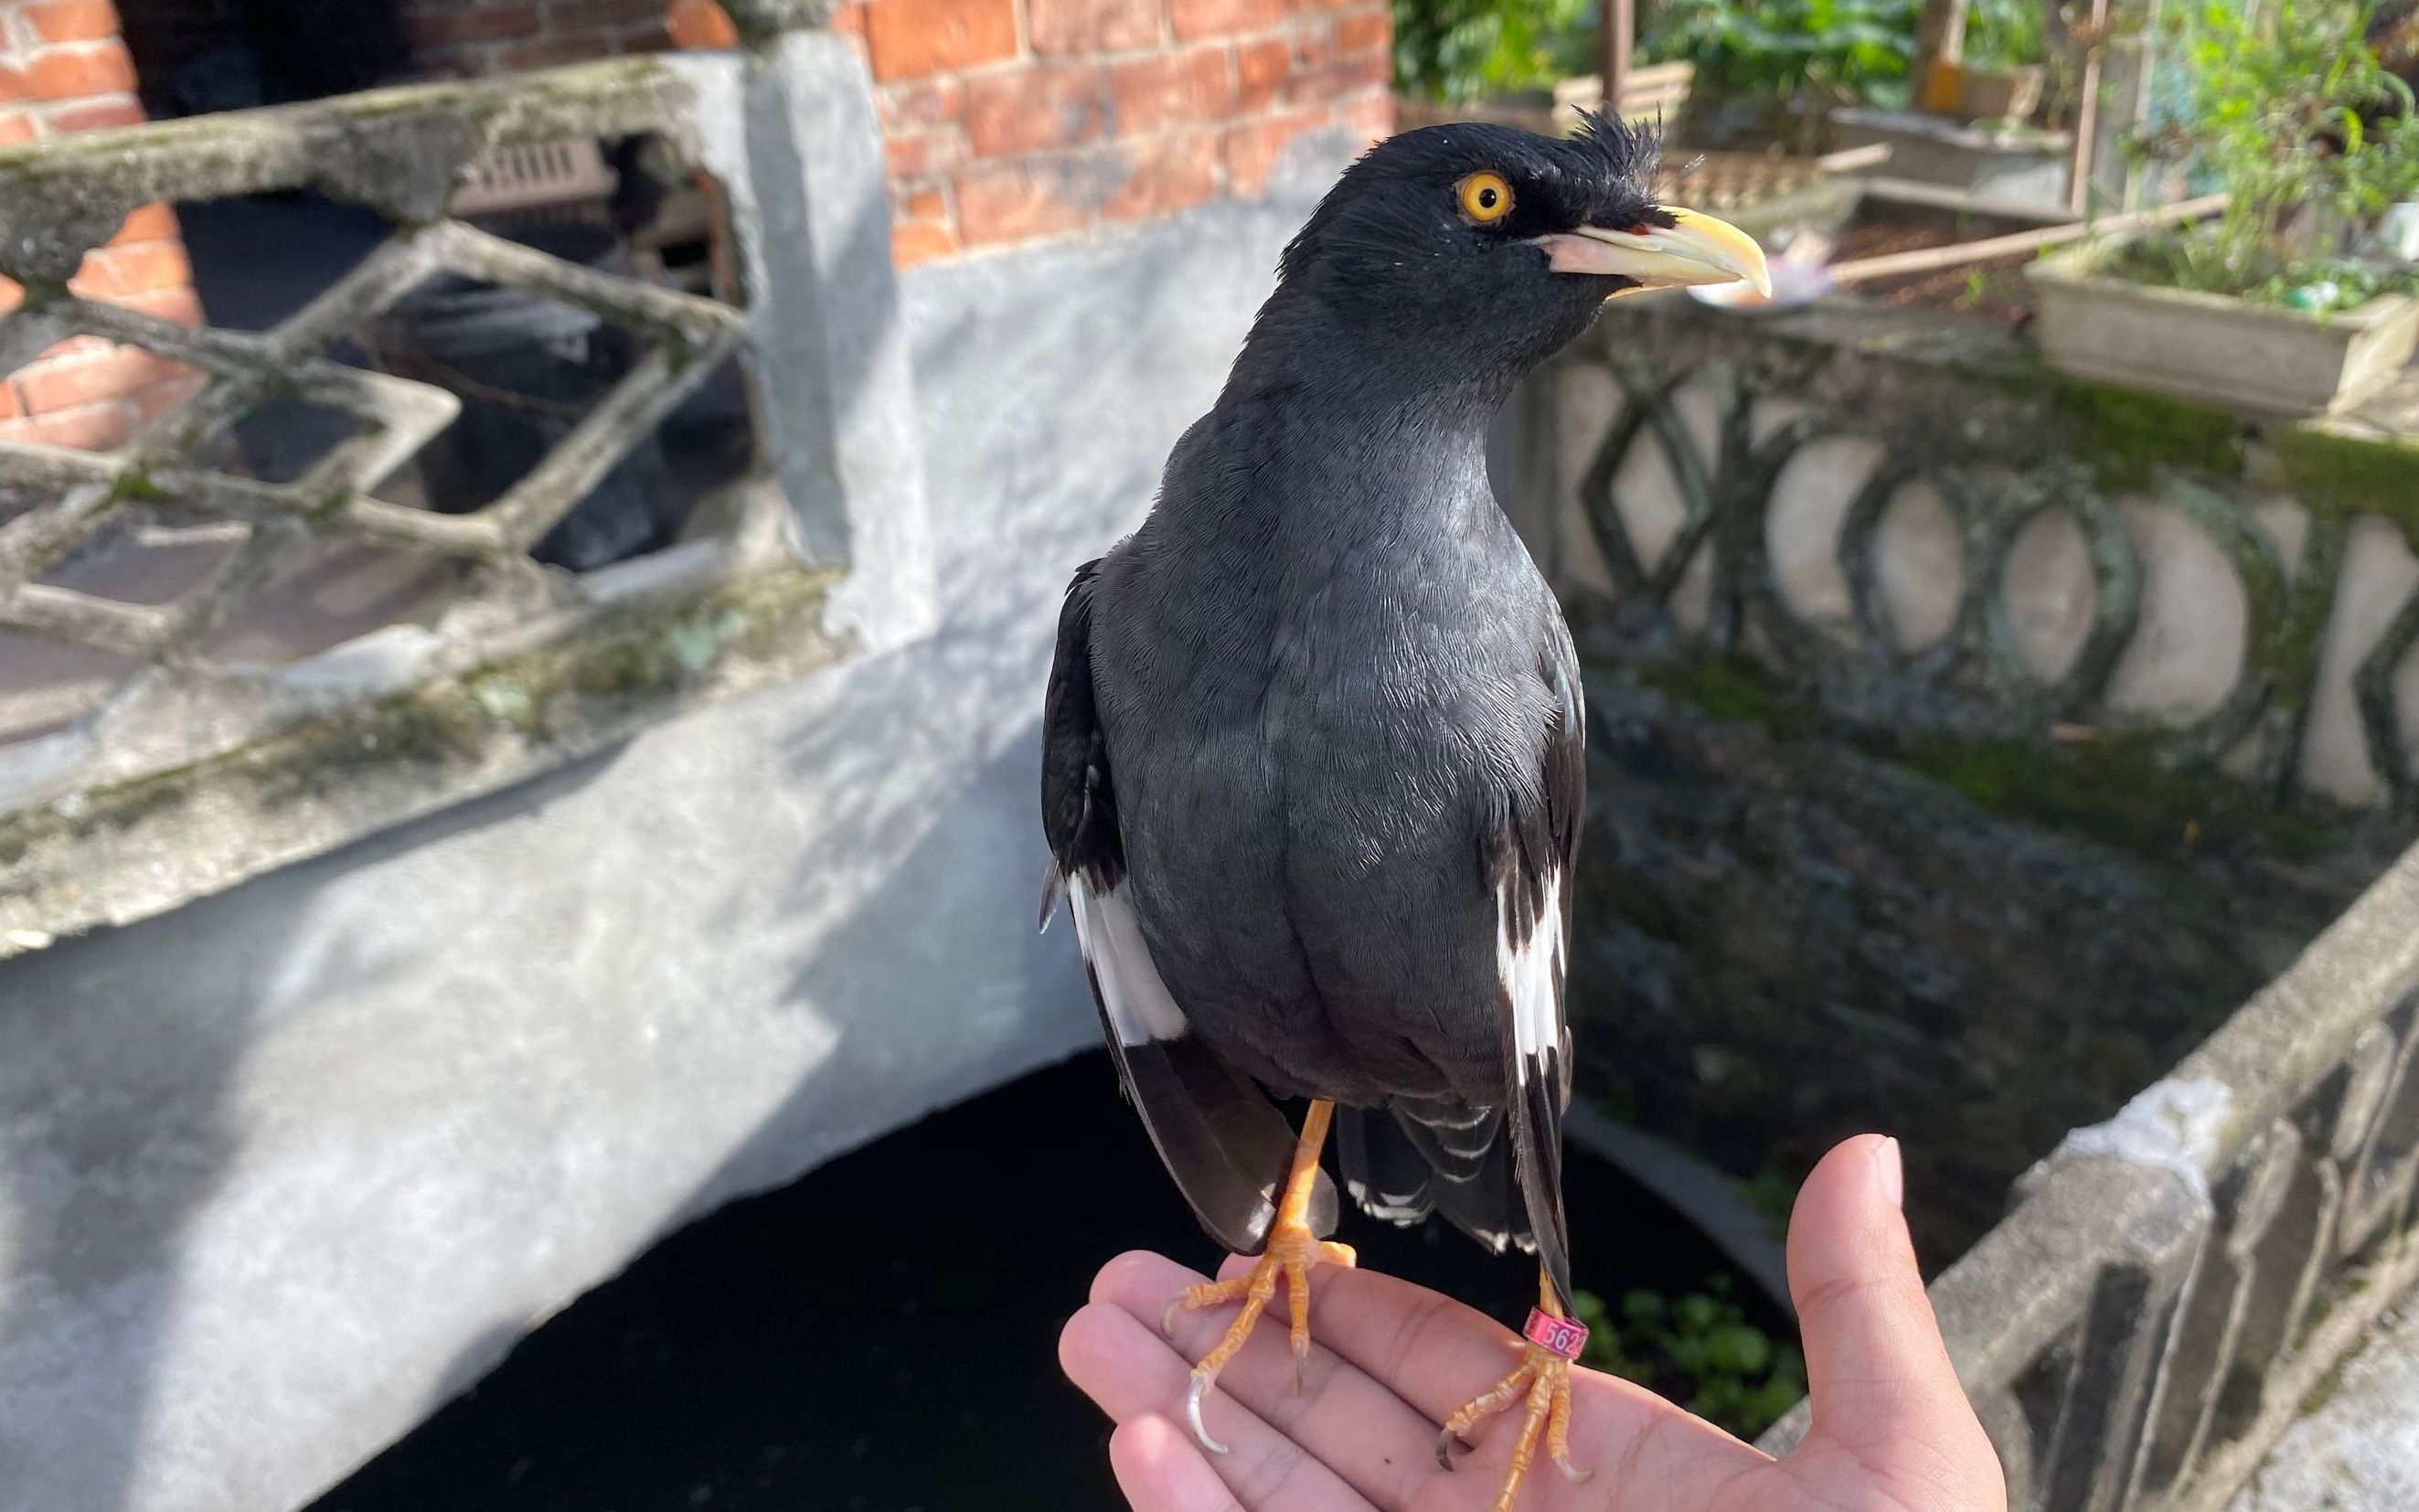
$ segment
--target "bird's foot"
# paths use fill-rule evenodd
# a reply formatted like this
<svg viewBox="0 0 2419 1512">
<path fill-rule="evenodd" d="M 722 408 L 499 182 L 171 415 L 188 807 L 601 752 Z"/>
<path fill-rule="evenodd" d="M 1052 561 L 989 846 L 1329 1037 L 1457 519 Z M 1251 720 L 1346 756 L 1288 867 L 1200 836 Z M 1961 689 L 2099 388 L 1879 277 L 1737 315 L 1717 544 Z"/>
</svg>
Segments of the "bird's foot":
<svg viewBox="0 0 2419 1512">
<path fill-rule="evenodd" d="M 1320 1240 L 1306 1224 L 1280 1219 L 1271 1230 L 1265 1249 L 1248 1275 L 1194 1286 L 1170 1300 L 1162 1313 L 1162 1333 L 1171 1335 L 1176 1314 L 1240 1301 L 1243 1308 L 1219 1343 L 1192 1370 L 1187 1397 L 1187 1417 L 1195 1441 L 1211 1453 L 1225 1454 L 1228 1450 L 1206 1430 L 1201 1406 L 1221 1369 L 1241 1349 L 1272 1296 L 1280 1274 L 1286 1280 L 1290 1304 L 1290 1343 L 1295 1361 L 1294 1390 L 1300 1392 L 1309 1351 L 1310 1273 L 1321 1262 L 1351 1267 L 1356 1261 L 1351 1246 Z"/>
<path fill-rule="evenodd" d="M 1570 1355 L 1550 1346 L 1529 1342 L 1518 1367 L 1449 1417 L 1438 1438 L 1436 1454 L 1441 1466 L 1452 1470 L 1452 1446 L 1478 1424 L 1517 1405 L 1524 1406 L 1521 1425 L 1492 1512 L 1511 1512 L 1532 1462 L 1541 1432 L 1550 1459 L 1566 1478 L 1579 1485 L 1593 1474 L 1571 1464 L 1568 1439 L 1571 1407 Z"/>
</svg>

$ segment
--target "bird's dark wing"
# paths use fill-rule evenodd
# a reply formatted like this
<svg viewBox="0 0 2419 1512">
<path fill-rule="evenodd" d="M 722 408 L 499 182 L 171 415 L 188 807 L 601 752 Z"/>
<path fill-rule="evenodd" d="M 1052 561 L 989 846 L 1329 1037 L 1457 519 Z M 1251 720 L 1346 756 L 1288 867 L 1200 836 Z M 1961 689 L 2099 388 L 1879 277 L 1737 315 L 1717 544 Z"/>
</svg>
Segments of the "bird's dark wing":
<svg viewBox="0 0 2419 1512">
<path fill-rule="evenodd" d="M 1339 1165 L 1352 1196 L 1372 1216 L 1405 1226 L 1439 1212 L 1468 1235 L 1498 1253 L 1511 1245 L 1538 1254 L 1567 1306 L 1569 1292 L 1566 1227 L 1561 1195 L 1561 1125 L 1570 1088 L 1570 1043 L 1563 995 L 1571 903 L 1568 886 L 1584 801 L 1584 708 L 1576 656 L 1557 617 L 1544 639 L 1535 667 L 1553 708 L 1533 764 L 1512 782 L 1485 793 L 1480 812 L 1477 879 L 1495 903 L 1497 1000 L 1491 1007 L 1501 1028 L 1510 1094 L 1502 1107 L 1397 1097 L 1384 1108 L 1341 1108 L 1337 1120 Z"/>
<path fill-rule="evenodd" d="M 1482 861 L 1499 904 L 1498 960 L 1506 1038 L 1514 1073 L 1508 1114 L 1516 1175 L 1538 1255 L 1566 1309 L 1570 1301 L 1567 1227 L 1562 1198 L 1562 1122 L 1571 1091 L 1571 1051 L 1564 995 L 1571 905 L 1571 876 L 1584 802 L 1585 768 L 1584 702 L 1577 658 L 1558 615 L 1551 622 L 1537 669 L 1555 694 L 1556 706 L 1547 730 L 1537 783 L 1513 787 L 1495 833 L 1482 839 Z"/>
<path fill-rule="evenodd" d="M 1106 1036 L 1125 1088 L 1163 1163 L 1205 1229 L 1234 1253 L 1256 1255 L 1264 1248 L 1277 1196 L 1289 1172 L 1296 1141 L 1291 1127 L 1257 1087 L 1227 1066 L 1194 1032 L 1157 971 L 1130 895 L 1109 752 L 1095 701 L 1090 646 L 1093 595 L 1100 563 L 1079 569 L 1063 606 L 1043 723 L 1042 816 L 1053 862 L 1041 910 L 1045 929 L 1062 894 L 1070 907 Z M 1334 1188 L 1322 1174 L 1309 1218 L 1317 1233 L 1333 1233 L 1338 1213 Z"/>
</svg>

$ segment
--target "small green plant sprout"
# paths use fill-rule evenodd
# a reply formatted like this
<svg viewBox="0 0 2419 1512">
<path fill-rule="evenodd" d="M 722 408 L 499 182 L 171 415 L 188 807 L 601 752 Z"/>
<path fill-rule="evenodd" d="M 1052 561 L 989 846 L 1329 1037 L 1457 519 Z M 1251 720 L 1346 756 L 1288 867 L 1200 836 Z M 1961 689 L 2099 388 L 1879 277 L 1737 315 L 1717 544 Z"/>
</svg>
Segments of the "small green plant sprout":
<svg viewBox="0 0 2419 1512">
<path fill-rule="evenodd" d="M 2111 271 L 2141 281 L 2324 313 L 2354 306 L 2383 292 L 2419 290 L 2419 278 L 2408 265 L 2365 260 L 2355 255 L 2390 206 L 2419 194 L 2419 115 L 2410 86 L 2383 67 L 2364 38 L 2373 6 L 2343 0 L 2278 0 L 2257 10 L 2223 0 L 2205 0 L 2172 14 L 2166 31 L 2183 86 L 2179 120 L 2136 141 L 2136 154 L 2210 183 L 2229 196 L 2227 208 L 2211 223 L 2136 241 L 2111 264 Z"/>
<path fill-rule="evenodd" d="M 1618 1319 L 1611 1315 L 1601 1299 L 1583 1291 L 1574 1296 L 1574 1312 L 1592 1330 L 1581 1363 L 1641 1383 L 1743 1439 L 1754 1439 L 1802 1397 L 1806 1390 L 1805 1363 L 1795 1346 L 1777 1342 L 1750 1322 L 1732 1297 L 1730 1277 L 1715 1275 L 1699 1289 L 1674 1299 L 1650 1290 L 1635 1289 L 1623 1296 Z"/>
</svg>

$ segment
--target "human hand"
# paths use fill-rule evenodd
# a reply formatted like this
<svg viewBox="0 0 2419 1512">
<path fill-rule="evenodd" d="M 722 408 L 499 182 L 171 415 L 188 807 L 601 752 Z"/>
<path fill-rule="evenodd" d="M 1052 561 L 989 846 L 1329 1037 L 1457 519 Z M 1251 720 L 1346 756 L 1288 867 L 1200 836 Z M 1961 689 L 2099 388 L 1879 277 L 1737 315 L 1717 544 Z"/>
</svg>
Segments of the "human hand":
<svg viewBox="0 0 2419 1512">
<path fill-rule="evenodd" d="M 1210 1431 L 1233 1452 L 1210 1457 L 1179 1426 L 1190 1367 L 1226 1326 L 1225 1313 L 1179 1315 L 1173 1344 L 1156 1330 L 1166 1299 L 1201 1277 L 1156 1255 L 1132 1252 L 1109 1262 L 1059 1340 L 1062 1367 L 1117 1424 L 1109 1446 L 1117 1483 L 1137 1512 L 1485 1512 L 1497 1493 L 1516 1423 L 1489 1425 L 1450 1473 L 1433 1457 L 1438 1423 L 1513 1365 L 1518 1341 L 1499 1323 L 1445 1297 L 1384 1274 L 1320 1267 L 1314 1282 L 1314 1348 L 1300 1396 L 1292 1395 L 1293 1363 L 1280 1328 L 1261 1328 L 1221 1377 L 1206 1409 Z M 1519 1494 L 1524 1512 L 2004 1512 L 2007 1495 L 1997 1460 L 1957 1381 L 1926 1296 L 1899 1205 L 1902 1177 L 1896 1142 L 1866 1134 L 1832 1149 L 1800 1190 L 1788 1236 L 1788 1273 L 1800 1320 L 1812 1399 L 1813 1427 L 1797 1448 L 1778 1461 L 1637 1385 L 1593 1370 L 1574 1369 L 1573 1460 L 1595 1472 L 1586 1485 L 1572 1485 L 1541 1461 Z"/>
</svg>

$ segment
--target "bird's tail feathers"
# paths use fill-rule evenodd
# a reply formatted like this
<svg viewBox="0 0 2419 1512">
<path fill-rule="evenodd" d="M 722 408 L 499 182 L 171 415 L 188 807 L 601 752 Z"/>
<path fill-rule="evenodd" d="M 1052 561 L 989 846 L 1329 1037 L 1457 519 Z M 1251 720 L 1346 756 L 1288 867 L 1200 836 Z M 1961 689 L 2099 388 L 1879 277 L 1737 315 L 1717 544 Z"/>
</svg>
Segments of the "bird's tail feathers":
<svg viewBox="0 0 2419 1512">
<path fill-rule="evenodd" d="M 1502 1110 L 1441 1103 L 1401 1102 L 1381 1109 L 1339 1108 L 1337 1115 L 1338 1160 L 1348 1194 L 1370 1215 L 1406 1227 L 1437 1212 L 1477 1242 L 1499 1253 L 1510 1246 L 1533 1248 Z"/>
</svg>

